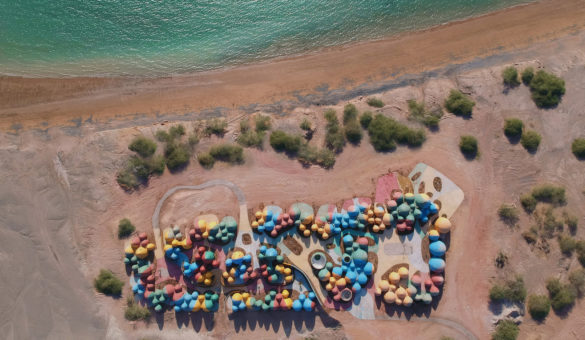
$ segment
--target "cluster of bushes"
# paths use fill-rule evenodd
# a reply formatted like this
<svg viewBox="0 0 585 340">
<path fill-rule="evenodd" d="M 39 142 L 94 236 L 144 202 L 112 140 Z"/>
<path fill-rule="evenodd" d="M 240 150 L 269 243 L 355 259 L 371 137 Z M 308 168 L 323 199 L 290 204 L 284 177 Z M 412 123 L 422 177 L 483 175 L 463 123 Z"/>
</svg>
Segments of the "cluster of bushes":
<svg viewBox="0 0 585 340">
<path fill-rule="evenodd" d="M 511 226 L 515 225 L 518 222 L 519 218 L 518 210 L 513 206 L 508 204 L 502 204 L 498 210 L 498 214 L 501 220 L 505 223 Z"/>
<path fill-rule="evenodd" d="M 479 152 L 478 142 L 476 138 L 474 136 L 468 135 L 464 135 L 460 137 L 460 139 L 459 146 L 460 150 L 466 158 L 470 158 L 471 159 L 476 158 Z"/>
<path fill-rule="evenodd" d="M 226 162 L 232 164 L 240 164 L 244 162 L 243 148 L 241 146 L 227 143 L 215 145 L 210 148 L 208 152 L 204 153 L 199 153 L 197 156 L 199 162 L 203 167 L 208 169 L 213 167 L 216 161 L 221 161 Z"/>
<path fill-rule="evenodd" d="M 544 184 L 533 188 L 531 193 L 522 195 L 520 199 L 521 204 L 524 209 L 527 213 L 531 213 L 535 211 L 538 202 L 548 203 L 556 206 L 560 205 L 564 205 L 566 203 L 565 188 L 558 186 L 548 184 Z M 572 218 L 574 224 L 575 223 L 574 218 Z"/>
<path fill-rule="evenodd" d="M 426 139 L 425 131 L 421 129 L 412 129 L 407 126 L 381 114 L 377 114 L 371 121 L 368 126 L 368 132 L 370 137 L 370 141 L 376 151 L 381 152 L 391 151 L 395 149 L 397 143 L 407 145 L 411 147 L 418 147 L 422 145 Z"/>
<path fill-rule="evenodd" d="M 135 230 L 135 226 L 133 225 L 129 219 L 125 218 L 119 221 L 118 230 L 118 236 L 119 238 L 123 238 L 128 236 L 132 234 Z"/>
<path fill-rule="evenodd" d="M 569 284 L 562 283 L 558 278 L 552 278 L 546 281 L 546 288 L 548 291 L 551 302 L 551 306 L 555 312 L 564 312 L 575 303 L 576 296 L 576 292 L 574 288 Z"/>
<path fill-rule="evenodd" d="M 222 137 L 227 131 L 227 127 L 228 123 L 225 119 L 214 118 L 214 119 L 207 121 L 203 131 L 206 136 L 215 135 Z"/>
<path fill-rule="evenodd" d="M 535 73 L 533 67 L 529 67 L 524 69 L 521 75 L 522 82 L 530 89 L 532 98 L 538 108 L 551 108 L 557 106 L 565 92 L 565 84 L 564 80 L 550 73 L 540 70 Z M 515 87 L 519 85 L 518 72 L 515 67 L 510 66 L 503 70 L 502 74 L 503 82 L 506 87 Z"/>
<path fill-rule="evenodd" d="M 408 100 L 409 114 L 409 120 L 416 121 L 423 124 L 428 128 L 433 129 L 437 129 L 439 125 L 440 119 L 444 113 L 440 109 L 432 111 L 427 110 L 423 102 L 418 102 L 414 100 Z"/>
<path fill-rule="evenodd" d="M 500 302 L 504 301 L 517 302 L 523 302 L 526 298 L 526 290 L 524 284 L 523 278 L 520 276 L 515 277 L 517 278 L 511 280 L 507 280 L 502 283 L 494 284 L 491 288 L 489 294 L 490 300 L 493 302 Z"/>
<path fill-rule="evenodd" d="M 325 111 L 324 115 L 327 122 L 326 127 L 325 146 L 329 149 L 336 153 L 338 153 L 342 151 L 345 144 L 345 138 L 343 130 L 341 127 L 336 113 L 334 109 L 330 109 Z"/>
<path fill-rule="evenodd" d="M 585 139 L 581 138 L 580 138 L 573 140 L 572 147 L 572 152 L 579 160 L 585 159 Z"/>
<path fill-rule="evenodd" d="M 536 132 L 532 130 L 524 131 L 524 126 L 523 122 L 519 119 L 515 118 L 510 118 L 505 120 L 504 129 L 504 134 L 511 140 L 517 141 L 519 138 L 523 147 L 528 151 L 532 153 L 536 152 L 540 144 L 541 140 L 541 135 Z"/>
<path fill-rule="evenodd" d="M 354 104 L 348 104 L 344 107 L 343 120 L 345 136 L 349 142 L 355 145 L 359 144 L 363 136 L 362 127 L 361 129 L 360 124 L 358 121 L 358 111 Z"/>
<path fill-rule="evenodd" d="M 445 101 L 444 105 L 448 112 L 452 113 L 458 116 L 468 117 L 468 118 L 472 116 L 472 112 L 475 102 L 458 90 L 451 90 L 450 94 Z"/>
<path fill-rule="evenodd" d="M 140 306 L 136 302 L 132 296 L 127 297 L 127 306 L 124 315 L 127 320 L 132 321 L 145 320 L 149 318 L 151 314 L 148 308 Z"/>
<path fill-rule="evenodd" d="M 517 339 L 519 332 L 519 328 L 513 321 L 509 320 L 503 320 L 498 323 L 492 336 L 492 340 L 513 340 Z"/>
<path fill-rule="evenodd" d="M 367 104 L 372 107 L 380 108 L 384 106 L 384 104 L 382 100 L 378 98 L 372 97 L 371 97 L 367 99 Z"/>
<path fill-rule="evenodd" d="M 278 152 L 284 152 L 290 157 L 297 157 L 300 162 L 304 164 L 313 164 L 318 165 L 324 168 L 331 168 L 335 163 L 335 154 L 332 150 L 325 148 L 319 149 L 310 145 L 297 135 L 292 135 L 280 130 L 276 130 L 271 133 L 270 138 L 270 143 L 274 150 Z"/>
<path fill-rule="evenodd" d="M 240 134 L 236 140 L 239 144 L 245 147 L 255 147 L 262 150 L 265 132 L 271 128 L 271 122 L 269 116 L 258 115 L 254 118 L 255 126 L 254 130 L 251 129 L 248 120 L 245 120 L 240 123 Z"/>
<path fill-rule="evenodd" d="M 185 167 L 189 162 L 191 155 L 191 149 L 189 145 L 183 143 L 179 143 L 173 140 L 173 141 L 167 143 L 165 147 L 164 154 L 166 161 L 167 168 L 172 172 L 177 171 Z"/>
<path fill-rule="evenodd" d="M 373 119 L 373 116 L 371 112 L 370 111 L 367 111 L 363 112 L 359 119 L 360 123 L 360 124 L 364 129 L 368 129 L 370 124 Z"/>
<path fill-rule="evenodd" d="M 119 279 L 109 270 L 101 269 L 99 274 L 94 280 L 94 286 L 97 291 L 106 295 L 110 295 L 117 296 L 121 295 L 122 289 L 124 282 Z"/>
<path fill-rule="evenodd" d="M 130 157 L 127 162 L 125 168 L 118 172 L 116 179 L 119 185 L 126 190 L 131 190 L 135 189 L 141 184 L 147 182 L 151 175 L 159 175 L 164 172 L 165 162 L 164 158 L 158 155 L 154 155 L 158 146 L 154 141 L 143 136 L 138 136 L 132 141 L 128 147 L 130 150 L 136 153 L 136 155 Z"/>
</svg>

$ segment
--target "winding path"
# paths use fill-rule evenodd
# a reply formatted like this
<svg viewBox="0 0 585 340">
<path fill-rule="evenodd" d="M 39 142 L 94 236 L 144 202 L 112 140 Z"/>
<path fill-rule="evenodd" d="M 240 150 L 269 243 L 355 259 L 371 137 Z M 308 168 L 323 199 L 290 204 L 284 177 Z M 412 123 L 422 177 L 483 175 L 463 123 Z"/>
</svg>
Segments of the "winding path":
<svg viewBox="0 0 585 340">
<path fill-rule="evenodd" d="M 166 192 L 158 202 L 152 217 L 152 224 L 156 245 L 155 257 L 160 258 L 164 256 L 162 252 L 162 241 L 159 223 L 159 215 L 165 201 L 176 192 L 182 190 L 201 190 L 217 186 L 224 186 L 231 190 L 235 195 L 238 201 L 240 208 L 240 224 L 245 223 L 249 226 L 249 221 L 245 196 L 242 190 L 234 183 L 226 180 L 217 179 L 208 181 L 198 185 L 193 185 L 177 186 L 170 189 Z M 415 322 L 413 321 L 429 322 L 443 325 L 454 329 L 458 331 L 469 339 L 474 340 L 478 339 L 472 332 L 458 322 L 447 319 L 432 317 L 413 317 L 409 318 L 393 316 L 394 317 L 387 316 L 381 319 L 390 320 Z M 299 267 L 292 265 L 297 269 Z"/>
</svg>

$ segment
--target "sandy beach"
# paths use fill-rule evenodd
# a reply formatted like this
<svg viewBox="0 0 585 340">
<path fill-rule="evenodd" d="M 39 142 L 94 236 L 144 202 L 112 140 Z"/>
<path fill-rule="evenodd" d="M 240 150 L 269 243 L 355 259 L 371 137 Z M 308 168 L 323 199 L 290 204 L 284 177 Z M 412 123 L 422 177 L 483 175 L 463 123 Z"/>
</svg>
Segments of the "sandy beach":
<svg viewBox="0 0 585 340">
<path fill-rule="evenodd" d="M 93 122 L 105 123 L 114 118 L 144 116 L 164 118 L 164 114 L 193 114 L 203 110 L 244 108 L 253 109 L 253 105 L 275 103 L 297 105 L 307 101 L 317 103 L 335 90 L 346 90 L 360 86 L 371 92 L 377 92 L 385 83 L 407 75 L 430 71 L 449 65 L 467 62 L 498 53 L 521 48 L 581 30 L 585 25 L 585 0 L 544 0 L 539 2 L 519 6 L 471 19 L 439 26 L 428 30 L 400 35 L 381 40 L 328 49 L 317 53 L 227 69 L 159 79 L 93 78 L 47 79 L 0 78 L 0 129 L 41 128 L 58 125 L 74 125 L 89 119 Z"/>
</svg>

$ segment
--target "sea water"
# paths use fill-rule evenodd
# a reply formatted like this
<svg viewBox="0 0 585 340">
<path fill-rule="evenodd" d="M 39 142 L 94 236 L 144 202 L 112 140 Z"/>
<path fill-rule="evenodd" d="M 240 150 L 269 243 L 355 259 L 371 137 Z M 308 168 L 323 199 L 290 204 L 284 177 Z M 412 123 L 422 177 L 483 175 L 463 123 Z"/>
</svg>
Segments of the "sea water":
<svg viewBox="0 0 585 340">
<path fill-rule="evenodd" d="M 182 0 L 0 0 L 0 75 L 15 75 L 31 77 L 100 76 L 161 76 L 174 75 L 266 60 L 271 58 L 313 52 L 325 47 L 381 38 L 402 32 L 422 29 L 436 25 L 481 14 L 528 1 L 524 0 Z"/>
</svg>

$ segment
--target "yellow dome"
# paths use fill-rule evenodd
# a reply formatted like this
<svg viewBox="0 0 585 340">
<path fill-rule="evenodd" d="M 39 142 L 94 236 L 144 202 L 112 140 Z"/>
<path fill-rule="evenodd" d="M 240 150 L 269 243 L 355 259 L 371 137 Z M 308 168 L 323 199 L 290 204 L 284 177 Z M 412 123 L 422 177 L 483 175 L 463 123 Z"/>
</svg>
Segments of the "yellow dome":
<svg viewBox="0 0 585 340">
<path fill-rule="evenodd" d="M 263 215 L 261 211 L 257 211 L 255 214 L 256 219 L 259 219 L 263 217 Z"/>
<path fill-rule="evenodd" d="M 399 274 L 401 278 L 407 278 L 409 273 L 409 270 L 405 267 L 400 267 L 398 271 L 398 275 Z"/>
<path fill-rule="evenodd" d="M 383 216 L 382 220 L 385 225 L 389 225 L 391 224 L 390 220 L 391 216 L 389 213 L 385 213 Z"/>
<path fill-rule="evenodd" d="M 259 225 L 260 224 L 256 221 L 253 221 L 251 225 L 253 228 L 257 228 Z"/>
<path fill-rule="evenodd" d="M 400 281 L 400 275 L 396 272 L 391 272 L 389 276 L 389 281 L 394 284 Z"/>
<path fill-rule="evenodd" d="M 237 250 L 235 251 L 234 251 L 231 257 L 231 259 L 239 259 L 243 257 L 244 257 L 244 256 L 243 252 Z"/>
<path fill-rule="evenodd" d="M 135 252 L 135 254 L 138 258 L 143 259 L 147 257 L 148 253 L 147 249 L 146 248 L 141 246 L 142 247 L 137 248 Z"/>
<path fill-rule="evenodd" d="M 441 233 L 448 233 L 450 230 L 452 226 L 451 222 L 446 218 L 444 217 L 439 217 L 435 222 L 434 227 Z"/>
<path fill-rule="evenodd" d="M 403 300 L 407 295 L 407 291 L 403 287 L 399 287 L 396 291 L 396 296 L 401 300 Z"/>
<path fill-rule="evenodd" d="M 381 280 L 379 284 L 380 289 L 384 292 L 388 291 L 390 287 L 390 285 L 388 281 L 386 280 Z"/>
<path fill-rule="evenodd" d="M 148 243 L 146 248 L 150 251 L 155 249 L 156 247 L 154 243 Z"/>
<path fill-rule="evenodd" d="M 243 299 L 248 299 L 250 296 L 251 295 L 247 292 L 245 292 L 241 294 Z"/>
<path fill-rule="evenodd" d="M 384 294 L 384 301 L 387 303 L 394 303 L 396 299 L 396 294 L 393 292 L 389 291 Z"/>
<path fill-rule="evenodd" d="M 426 201 L 430 200 L 430 198 L 427 194 L 423 193 L 424 194 L 420 194 L 420 196 L 424 199 L 422 200 Z"/>
<path fill-rule="evenodd" d="M 282 294 L 283 298 L 285 298 L 285 299 L 289 297 L 289 295 L 290 295 L 288 290 L 284 289 L 286 290 L 283 290 L 281 294 Z"/>
<path fill-rule="evenodd" d="M 241 301 L 242 299 L 242 295 L 240 293 L 236 293 L 232 295 L 232 300 L 237 301 Z"/>
<path fill-rule="evenodd" d="M 380 296 L 382 293 L 382 289 L 381 291 L 380 287 L 376 287 L 375 291 L 375 295 Z"/>
<path fill-rule="evenodd" d="M 128 254 L 134 254 L 134 249 L 130 246 L 129 246 L 125 249 L 125 253 Z"/>
<path fill-rule="evenodd" d="M 413 304 L 413 300 L 410 296 L 406 296 L 403 301 L 403 305 L 407 307 L 409 307 Z"/>
<path fill-rule="evenodd" d="M 429 231 L 429 236 L 439 236 L 439 232 L 437 230 L 433 229 Z"/>
</svg>

